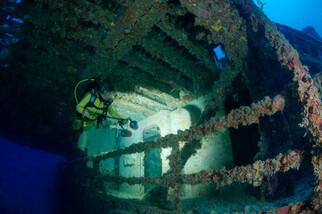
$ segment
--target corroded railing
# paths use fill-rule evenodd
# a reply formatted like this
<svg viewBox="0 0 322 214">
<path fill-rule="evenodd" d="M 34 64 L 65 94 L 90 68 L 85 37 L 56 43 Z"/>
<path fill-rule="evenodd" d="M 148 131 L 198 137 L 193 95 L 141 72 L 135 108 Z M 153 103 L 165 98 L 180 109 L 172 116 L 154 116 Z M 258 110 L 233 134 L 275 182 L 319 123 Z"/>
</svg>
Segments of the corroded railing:
<svg viewBox="0 0 322 214">
<path fill-rule="evenodd" d="M 182 141 L 201 140 L 202 137 L 221 130 L 225 128 L 237 128 L 243 126 L 254 124 L 259 122 L 259 118 L 266 115 L 271 116 L 284 108 L 284 98 L 278 95 L 272 100 L 271 98 L 267 97 L 260 101 L 252 104 L 250 107 L 244 106 L 232 111 L 226 116 L 219 119 L 213 118 L 207 122 L 198 126 L 194 126 L 189 129 L 184 131 L 180 131 L 176 134 L 170 134 L 165 136 L 161 138 L 157 141 L 145 142 L 134 144 L 124 149 L 115 150 L 107 152 L 104 152 L 99 154 L 84 158 L 83 161 L 91 161 L 95 162 L 99 161 L 116 156 L 122 155 L 142 152 L 148 149 L 157 148 L 161 148 L 172 147 L 176 142 Z"/>
<path fill-rule="evenodd" d="M 98 172 L 99 170 L 100 161 L 117 156 L 144 152 L 150 149 L 157 148 L 172 148 L 172 152 L 168 158 L 169 160 L 170 170 L 161 177 L 131 177 L 115 176 L 107 174 L 102 175 L 96 174 L 103 180 L 119 183 L 138 184 L 154 184 L 173 188 L 172 200 L 174 203 L 176 212 L 181 213 L 180 199 L 181 185 L 186 184 L 214 183 L 218 186 L 222 186 L 229 185 L 234 182 L 248 183 L 254 186 L 259 186 L 265 176 L 271 176 L 278 172 L 285 172 L 291 169 L 298 169 L 302 159 L 300 151 L 290 151 L 286 154 L 280 154 L 273 159 L 262 161 L 257 161 L 250 165 L 235 168 L 228 170 L 224 168 L 220 170 L 204 171 L 198 173 L 186 175 L 181 173 L 185 163 L 182 159 L 182 155 L 179 146 L 179 142 L 182 141 L 189 143 L 193 143 L 200 140 L 205 136 L 213 133 L 222 131 L 226 128 L 237 128 L 241 126 L 246 126 L 260 122 L 259 118 L 265 116 L 272 116 L 277 112 L 283 110 L 285 103 L 283 96 L 277 95 L 273 99 L 266 97 L 262 100 L 253 104 L 249 107 L 243 106 L 237 109 L 231 111 L 228 115 L 218 119 L 212 118 L 207 122 L 184 131 L 178 131 L 178 134 L 170 134 L 161 138 L 157 141 L 145 142 L 134 144 L 126 148 L 102 153 L 76 161 L 84 163 L 88 161 L 93 162 L 94 169 Z"/>
<path fill-rule="evenodd" d="M 312 163 L 314 170 L 314 174 L 316 177 L 316 183 L 315 192 L 311 200 L 311 203 L 313 212 L 322 213 L 322 156 L 321 152 L 322 144 L 322 109 L 321 98 L 307 67 L 302 64 L 299 54 L 277 29 L 276 25 L 269 20 L 250 0 L 233 0 L 234 3 L 246 19 L 249 20 L 259 26 L 262 26 L 265 32 L 265 36 L 267 40 L 276 51 L 277 56 L 280 63 L 293 73 L 293 80 L 297 85 L 297 90 L 299 99 L 303 106 L 303 112 L 302 114 L 303 118 L 301 126 L 308 130 L 311 134 L 312 138 L 311 152 L 312 156 Z M 306 212 L 306 210 L 299 209 L 299 212 Z"/>
</svg>

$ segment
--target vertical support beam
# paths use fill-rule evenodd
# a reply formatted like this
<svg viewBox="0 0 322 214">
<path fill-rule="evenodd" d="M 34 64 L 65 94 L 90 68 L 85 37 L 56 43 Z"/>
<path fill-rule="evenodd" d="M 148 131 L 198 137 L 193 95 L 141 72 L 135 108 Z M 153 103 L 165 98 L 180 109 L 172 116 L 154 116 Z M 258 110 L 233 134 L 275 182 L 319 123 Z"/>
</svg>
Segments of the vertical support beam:
<svg viewBox="0 0 322 214">
<path fill-rule="evenodd" d="M 182 210 L 181 207 L 181 201 L 180 199 L 182 182 L 181 177 L 182 166 L 181 161 L 181 157 L 179 145 L 179 142 L 175 142 L 172 147 L 172 151 L 170 157 L 169 156 L 170 162 L 170 173 L 173 174 L 174 178 L 174 182 L 172 185 L 172 187 L 174 188 L 173 203 L 174 201 L 175 211 L 178 214 L 180 214 Z"/>
<path fill-rule="evenodd" d="M 120 174 L 120 156 L 115 156 L 114 159 L 114 168 L 113 172 L 115 176 L 119 176 Z M 116 150 L 120 149 L 120 142 L 121 140 L 119 134 L 120 131 L 117 129 L 114 131 L 116 132 L 115 135 L 115 148 Z M 120 190 L 119 189 L 120 187 L 120 183 L 116 183 L 116 189 Z"/>
</svg>

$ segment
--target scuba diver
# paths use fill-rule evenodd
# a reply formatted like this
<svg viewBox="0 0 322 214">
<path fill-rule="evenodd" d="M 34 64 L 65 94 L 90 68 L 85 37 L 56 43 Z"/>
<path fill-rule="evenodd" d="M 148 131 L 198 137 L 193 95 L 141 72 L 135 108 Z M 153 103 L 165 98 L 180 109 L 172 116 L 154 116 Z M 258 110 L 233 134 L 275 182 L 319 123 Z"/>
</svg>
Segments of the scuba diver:
<svg viewBox="0 0 322 214">
<path fill-rule="evenodd" d="M 73 129 L 76 131 L 83 131 L 78 142 L 78 149 L 86 153 L 86 147 L 89 129 L 98 128 L 104 125 L 106 119 L 115 120 L 117 121 L 120 128 L 122 137 L 130 137 L 132 133 L 128 130 L 123 127 L 129 123 L 132 129 L 138 129 L 138 125 L 136 121 L 129 119 L 131 118 L 126 119 L 122 118 L 112 107 L 111 105 L 113 101 L 110 97 L 110 88 L 108 84 L 101 79 L 86 79 L 79 82 L 75 87 L 74 91 L 76 103 L 76 119 L 74 120 Z M 86 82 L 91 82 L 88 85 L 84 95 L 80 101 L 78 101 L 77 94 L 77 89 L 80 84 Z"/>
</svg>

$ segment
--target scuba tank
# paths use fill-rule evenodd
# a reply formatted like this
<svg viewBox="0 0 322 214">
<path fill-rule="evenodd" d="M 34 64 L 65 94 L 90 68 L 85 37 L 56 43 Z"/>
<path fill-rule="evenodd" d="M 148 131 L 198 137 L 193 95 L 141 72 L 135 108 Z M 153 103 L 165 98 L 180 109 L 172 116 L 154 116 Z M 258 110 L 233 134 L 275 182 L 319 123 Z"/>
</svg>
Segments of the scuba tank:
<svg viewBox="0 0 322 214">
<path fill-rule="evenodd" d="M 79 81 L 74 88 L 74 96 L 76 104 L 80 103 L 79 102 L 77 92 L 79 86 L 84 83 L 91 82 L 87 84 L 86 89 L 82 94 L 82 98 L 84 96 L 87 91 L 91 91 L 91 89 L 93 89 L 95 87 L 96 83 L 96 79 L 84 79 L 80 81 Z"/>
</svg>

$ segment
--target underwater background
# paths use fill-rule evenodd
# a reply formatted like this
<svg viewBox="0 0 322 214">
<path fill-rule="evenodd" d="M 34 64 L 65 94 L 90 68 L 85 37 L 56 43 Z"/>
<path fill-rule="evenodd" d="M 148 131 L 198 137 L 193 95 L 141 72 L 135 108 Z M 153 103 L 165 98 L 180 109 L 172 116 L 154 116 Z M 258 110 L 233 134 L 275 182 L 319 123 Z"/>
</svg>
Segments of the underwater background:
<svg viewBox="0 0 322 214">
<path fill-rule="evenodd" d="M 322 32 L 321 16 L 321 12 L 319 9 L 321 6 L 321 2 L 318 0 L 305 1 L 301 0 L 288 0 L 284 1 L 273 0 L 269 1 L 264 1 L 267 3 L 263 9 L 265 13 L 272 21 L 289 26 L 300 31 L 308 26 L 314 27 L 317 33 L 321 36 Z"/>
<path fill-rule="evenodd" d="M 275 213 L 303 213 L 308 208 L 318 213 L 322 210 L 321 197 L 310 202 L 312 195 L 322 195 L 317 190 L 315 177 L 321 176 L 321 159 L 313 159 L 321 153 L 320 146 L 310 146 L 318 137 L 313 134 L 321 133 L 321 111 L 311 118 L 307 125 L 297 126 L 302 122 L 303 108 L 299 101 L 290 74 L 283 70 L 297 67 L 290 62 L 279 62 L 282 54 L 289 53 L 296 55 L 288 48 L 280 54 L 273 51 L 265 30 L 255 12 L 248 18 L 242 17 L 247 9 L 237 6 L 239 1 L 195 1 L 182 0 L 156 1 L 157 9 L 150 1 L 120 0 L 106 1 L 94 0 L 60 1 L 48 0 L 2 0 L 0 26 L 0 109 L 2 120 L 0 127 L 0 214 L 108 213 L 255 213 L 271 211 Z M 322 0 L 253 0 L 260 11 L 277 24 L 277 28 L 298 52 L 302 61 L 309 66 L 318 94 L 321 92 L 322 50 Z M 124 118 L 138 122 L 138 130 L 124 124 L 129 136 L 124 136 L 118 121 L 104 122 L 103 127 L 93 127 L 82 134 L 73 132 L 71 125 L 75 116 L 75 105 L 74 96 L 85 94 L 85 86 L 77 93 L 74 86 L 81 81 L 104 75 L 108 73 L 107 80 L 114 88 L 113 96 L 115 108 Z M 252 119 L 245 128 L 235 124 L 233 119 L 243 119 L 245 115 L 251 115 L 249 109 L 239 111 L 228 118 L 229 129 L 218 123 L 220 131 L 209 134 L 214 125 L 198 130 L 201 125 L 222 117 L 242 106 L 251 106 L 260 112 L 261 119 Z M 234 167 L 251 166 L 258 170 L 266 166 L 264 160 L 273 160 L 269 163 L 277 167 L 276 172 L 255 179 L 260 173 L 255 172 L 250 182 L 233 183 L 228 171 Z M 186 174 L 197 174 L 192 178 L 185 178 L 188 183 L 179 187 L 174 184 L 178 180 L 170 173 L 175 173 L 172 152 L 180 148 L 180 161 L 184 162 L 181 170 Z M 171 138 L 192 127 L 198 127 L 192 131 L 197 137 L 187 146 L 181 144 L 170 149 Z M 170 190 L 159 180 L 157 185 L 145 180 L 138 184 L 136 178 L 157 178 L 163 175 L 169 180 Z M 87 140 L 86 154 L 93 159 L 84 159 L 86 163 L 71 168 L 72 162 L 83 163 L 84 151 L 76 150 L 76 144 Z M 203 176 L 204 182 L 218 182 L 226 176 L 228 180 L 219 190 L 214 184 L 193 183 Z M 142 147 L 135 147 L 115 157 L 107 152 L 128 148 L 138 142 L 142 142 Z M 252 168 L 237 169 L 235 176 L 251 176 Z M 140 10 L 153 14 L 153 18 L 167 16 L 162 22 L 156 22 Z M 309 127 L 313 120 L 320 127 L 312 133 Z M 168 13 L 162 12 L 168 3 L 170 8 Z M 271 96 L 271 100 L 260 102 L 265 96 Z M 307 114 L 315 114 L 310 107 Z M 99 164 L 95 160 L 95 155 L 99 155 Z M 219 174 L 210 174 L 214 168 Z M 176 202 L 181 195 L 183 201 Z M 155 142 L 151 148 L 147 144 Z M 280 153 L 287 154 L 281 158 Z"/>
</svg>

